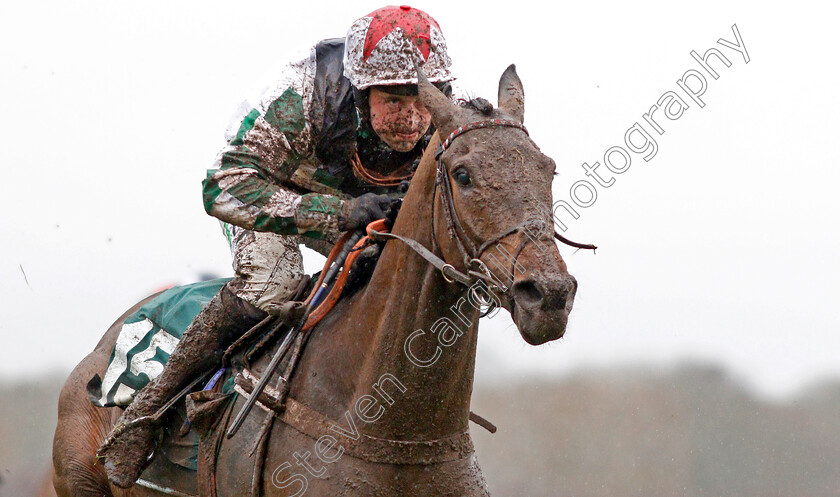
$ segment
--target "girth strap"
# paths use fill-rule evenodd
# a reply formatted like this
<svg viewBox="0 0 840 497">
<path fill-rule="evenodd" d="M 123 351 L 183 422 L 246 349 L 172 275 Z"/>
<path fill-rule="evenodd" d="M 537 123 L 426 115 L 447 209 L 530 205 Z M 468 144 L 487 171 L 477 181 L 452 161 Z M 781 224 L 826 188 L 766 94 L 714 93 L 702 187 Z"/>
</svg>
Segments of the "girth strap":
<svg viewBox="0 0 840 497">
<path fill-rule="evenodd" d="M 259 397 L 259 403 L 275 412 L 279 419 L 299 432 L 315 440 L 328 435 L 338 440 L 335 450 L 343 449 L 344 453 L 361 460 L 378 463 L 426 465 L 465 459 L 474 453 L 474 447 L 468 430 L 443 438 L 427 441 L 414 441 L 385 439 L 360 433 L 350 413 L 346 413 L 345 427 L 290 397 L 286 397 L 285 406 L 279 404 L 280 392 L 270 387 L 266 387 Z M 235 377 L 236 391 L 247 398 L 259 379 L 246 368 Z"/>
</svg>

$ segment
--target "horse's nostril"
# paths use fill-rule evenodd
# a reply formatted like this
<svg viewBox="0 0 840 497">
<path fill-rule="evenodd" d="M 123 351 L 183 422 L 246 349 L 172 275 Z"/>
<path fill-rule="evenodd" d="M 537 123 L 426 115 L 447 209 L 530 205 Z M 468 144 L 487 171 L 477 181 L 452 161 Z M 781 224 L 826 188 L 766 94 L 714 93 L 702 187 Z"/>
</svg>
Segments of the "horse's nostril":
<svg viewBox="0 0 840 497">
<path fill-rule="evenodd" d="M 544 297 L 543 293 L 536 283 L 532 280 L 526 280 L 515 283 L 512 288 L 513 295 L 517 302 L 528 305 L 536 305 L 541 303 Z"/>
</svg>

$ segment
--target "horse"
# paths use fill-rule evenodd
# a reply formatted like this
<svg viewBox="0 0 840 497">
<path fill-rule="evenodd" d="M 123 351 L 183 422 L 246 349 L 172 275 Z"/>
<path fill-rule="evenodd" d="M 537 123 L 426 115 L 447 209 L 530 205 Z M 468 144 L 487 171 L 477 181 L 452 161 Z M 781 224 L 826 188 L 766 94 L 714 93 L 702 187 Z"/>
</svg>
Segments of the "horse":
<svg viewBox="0 0 840 497">
<path fill-rule="evenodd" d="M 523 125 L 524 91 L 513 64 L 500 77 L 497 109 L 484 99 L 473 99 L 469 105 L 453 103 L 419 72 L 419 98 L 430 112 L 437 131 L 424 153 L 379 258 L 365 286 L 338 301 L 332 310 L 312 329 L 291 379 L 276 375 L 268 385 L 285 385 L 288 397 L 278 402 L 278 388 L 268 387 L 234 436 L 220 437 L 233 412 L 238 412 L 271 357 L 266 354 L 237 375 L 236 394 L 225 397 L 228 407 L 209 417 L 215 428 L 209 473 L 193 474 L 202 495 L 235 496 L 270 494 L 284 496 L 490 496 L 469 436 L 470 400 L 473 385 L 479 316 L 489 303 L 508 310 L 524 341 L 534 346 L 563 337 L 577 288 L 553 240 L 551 184 L 557 165 L 530 139 Z M 137 485 L 129 489 L 111 487 L 94 453 L 117 421 L 121 409 L 93 407 L 84 388 L 89 378 L 105 369 L 121 322 L 144 303 L 140 302 L 115 322 L 92 352 L 74 369 L 61 392 L 53 455 L 55 488 L 60 497 L 191 495 L 183 488 L 196 488 L 182 476 L 170 474 L 171 486 Z"/>
</svg>

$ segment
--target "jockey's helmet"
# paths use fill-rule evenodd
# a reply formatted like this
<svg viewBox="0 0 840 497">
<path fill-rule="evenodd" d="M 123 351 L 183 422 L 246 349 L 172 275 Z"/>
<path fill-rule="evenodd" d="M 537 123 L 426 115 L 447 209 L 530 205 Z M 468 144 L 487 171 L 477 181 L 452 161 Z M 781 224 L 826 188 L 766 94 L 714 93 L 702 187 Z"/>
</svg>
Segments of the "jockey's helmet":
<svg viewBox="0 0 840 497">
<path fill-rule="evenodd" d="M 406 85 L 417 85 L 417 78 L 414 63 L 421 67 L 431 83 L 443 83 L 454 79 L 449 70 L 451 61 L 447 53 L 446 43 L 438 23 L 424 11 L 404 5 L 380 8 L 354 22 L 347 33 L 344 56 L 344 73 L 356 90 L 363 90 L 373 86 Z"/>
</svg>

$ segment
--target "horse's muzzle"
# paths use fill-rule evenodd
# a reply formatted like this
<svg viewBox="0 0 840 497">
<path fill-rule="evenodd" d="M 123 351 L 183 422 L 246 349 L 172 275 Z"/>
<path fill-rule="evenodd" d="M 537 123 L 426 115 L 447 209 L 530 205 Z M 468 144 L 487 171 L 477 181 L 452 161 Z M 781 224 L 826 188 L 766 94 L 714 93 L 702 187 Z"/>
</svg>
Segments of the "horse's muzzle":
<svg viewBox="0 0 840 497">
<path fill-rule="evenodd" d="M 547 264 L 546 258 L 532 260 L 536 263 L 532 265 L 522 261 L 529 270 L 517 276 L 511 288 L 513 300 L 512 316 L 524 340 L 531 345 L 537 345 L 563 337 L 573 304 L 578 285 L 576 279 L 565 270 L 565 266 L 557 253 L 559 263 Z"/>
</svg>

